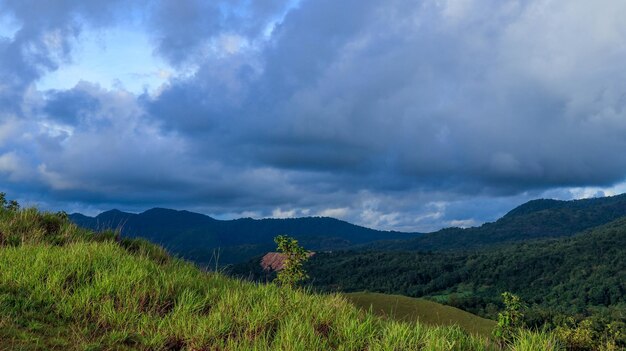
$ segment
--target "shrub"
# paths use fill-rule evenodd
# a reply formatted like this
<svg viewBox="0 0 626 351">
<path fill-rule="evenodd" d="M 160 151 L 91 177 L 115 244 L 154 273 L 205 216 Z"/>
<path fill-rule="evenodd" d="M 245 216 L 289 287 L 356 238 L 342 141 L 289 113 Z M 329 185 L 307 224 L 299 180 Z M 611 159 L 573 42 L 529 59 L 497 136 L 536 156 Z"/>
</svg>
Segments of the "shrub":
<svg viewBox="0 0 626 351">
<path fill-rule="evenodd" d="M 502 343 L 509 344 L 513 343 L 516 337 L 523 326 L 524 312 L 525 306 L 519 297 L 509 292 L 504 292 L 502 295 L 504 301 L 505 309 L 504 311 L 498 314 L 498 322 L 496 327 L 493 332 L 496 339 Z"/>
<path fill-rule="evenodd" d="M 304 262 L 308 259 L 307 252 L 305 249 L 298 245 L 298 241 L 287 236 L 279 235 L 274 239 L 278 246 L 278 250 L 285 255 L 283 266 L 283 269 L 278 272 L 277 279 L 280 285 L 294 287 L 301 281 L 307 279 L 308 277 L 303 267 Z"/>
<path fill-rule="evenodd" d="M 573 317 L 569 317 L 560 325 L 555 328 L 555 334 L 562 343 L 566 346 L 568 350 L 577 351 L 584 351 L 603 350 L 607 351 L 618 350 L 623 350 L 625 345 L 622 338 L 625 327 L 623 322 L 617 321 L 610 323 L 594 320 L 594 317 L 590 317 L 577 322 Z"/>
</svg>

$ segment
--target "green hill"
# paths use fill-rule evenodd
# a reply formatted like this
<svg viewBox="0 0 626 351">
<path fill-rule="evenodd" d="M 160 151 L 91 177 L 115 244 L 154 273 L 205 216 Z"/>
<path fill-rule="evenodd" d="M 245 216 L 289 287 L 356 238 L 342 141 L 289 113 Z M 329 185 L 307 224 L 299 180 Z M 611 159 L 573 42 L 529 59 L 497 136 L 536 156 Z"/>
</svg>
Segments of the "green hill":
<svg viewBox="0 0 626 351">
<path fill-rule="evenodd" d="M 498 346 L 488 340 L 467 334 L 457 327 L 427 327 L 419 323 L 411 324 L 382 319 L 359 310 L 339 295 L 318 295 L 271 285 L 260 285 L 228 278 L 218 273 L 205 272 L 186 262 L 171 258 L 160 248 L 141 240 L 121 240 L 111 232 L 97 233 L 80 229 L 66 220 L 62 214 L 39 213 L 35 210 L 10 211 L 0 208 L 0 350 L 339 350 L 499 350 Z M 509 349 L 517 351 L 542 349 L 559 350 L 555 338 L 548 334 L 523 333 Z"/>
<path fill-rule="evenodd" d="M 466 331 L 475 334 L 487 337 L 491 336 L 493 330 L 496 325 L 495 321 L 483 318 L 453 307 L 447 306 L 428 300 L 397 295 L 363 292 L 349 293 L 344 294 L 348 301 L 365 310 L 371 310 L 376 314 L 391 319 L 409 322 L 419 322 L 430 325 L 444 326 L 457 325 Z"/>
<path fill-rule="evenodd" d="M 361 249 L 378 250 L 396 250 L 400 251 L 411 250 L 427 251 L 432 250 L 463 250 L 474 249 L 514 242 L 537 239 L 555 238 L 575 235 L 581 231 L 608 223 L 626 215 L 626 193 L 616 196 L 567 201 L 563 201 L 542 199 L 530 201 L 512 210 L 494 223 L 486 223 L 478 227 L 466 228 L 448 228 L 406 240 L 392 240 L 362 245 Z"/>
</svg>

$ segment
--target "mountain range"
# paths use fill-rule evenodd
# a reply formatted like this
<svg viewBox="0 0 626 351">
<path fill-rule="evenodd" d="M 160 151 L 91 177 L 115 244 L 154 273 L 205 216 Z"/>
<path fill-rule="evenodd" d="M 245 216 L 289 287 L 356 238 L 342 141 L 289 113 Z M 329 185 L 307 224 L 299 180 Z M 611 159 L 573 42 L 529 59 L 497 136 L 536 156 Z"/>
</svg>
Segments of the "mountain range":
<svg viewBox="0 0 626 351">
<path fill-rule="evenodd" d="M 513 209 L 497 221 L 470 228 L 447 228 L 431 233 L 408 233 L 374 230 L 329 217 L 312 217 L 281 219 L 260 219 L 244 218 L 232 220 L 220 220 L 198 213 L 159 208 L 155 208 L 136 214 L 113 210 L 104 212 L 94 217 L 90 217 L 77 213 L 71 214 L 70 219 L 79 226 L 96 230 L 112 229 L 120 231 L 123 236 L 142 237 L 162 245 L 178 255 L 203 265 L 209 262 L 223 264 L 243 262 L 274 249 L 273 237 L 283 234 L 295 237 L 305 248 L 315 251 L 351 250 L 416 251 L 467 250 L 533 239 L 564 237 L 607 223 L 626 215 L 626 194 L 616 196 L 567 201 L 544 199 L 532 200 Z"/>
<path fill-rule="evenodd" d="M 374 230 L 329 217 L 314 217 L 279 219 L 260 219 L 244 218 L 232 220 L 218 220 L 208 216 L 192 212 L 158 208 L 153 208 L 142 213 L 136 214 L 113 210 L 101 213 L 95 217 L 90 217 L 77 213 L 71 214 L 70 219 L 79 226 L 95 230 L 119 230 L 122 236 L 135 237 L 142 237 L 165 246 L 174 253 L 202 265 L 212 263 L 226 264 L 244 261 L 275 248 L 274 237 L 283 233 L 299 240 L 300 244 L 310 250 L 325 251 L 344 249 L 386 239 L 407 239 L 422 235 L 418 233 L 406 233 Z"/>
</svg>

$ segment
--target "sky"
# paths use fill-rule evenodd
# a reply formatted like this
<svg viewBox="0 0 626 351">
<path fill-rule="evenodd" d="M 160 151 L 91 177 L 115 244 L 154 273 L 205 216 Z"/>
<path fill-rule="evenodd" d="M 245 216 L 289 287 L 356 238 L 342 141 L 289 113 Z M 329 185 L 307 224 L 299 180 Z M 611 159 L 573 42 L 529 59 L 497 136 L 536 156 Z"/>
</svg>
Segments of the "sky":
<svg viewBox="0 0 626 351">
<path fill-rule="evenodd" d="M 134 212 L 160 207 L 191 210 L 220 218 L 330 216 L 373 228 L 409 231 L 430 231 L 449 226 L 468 227 L 497 219 L 514 207 L 534 198 L 574 199 L 626 193 L 626 20 L 626 2 L 619 0 L 420 0 L 135 0 L 0 0 L 0 191 L 24 205 L 93 215 L 112 208 Z"/>
</svg>

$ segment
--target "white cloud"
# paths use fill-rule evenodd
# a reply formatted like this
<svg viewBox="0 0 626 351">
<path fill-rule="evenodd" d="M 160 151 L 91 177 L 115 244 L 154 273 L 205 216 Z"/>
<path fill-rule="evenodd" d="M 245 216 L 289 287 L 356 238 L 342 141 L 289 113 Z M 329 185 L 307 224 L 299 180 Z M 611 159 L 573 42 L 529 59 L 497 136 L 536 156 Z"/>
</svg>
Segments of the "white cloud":
<svg viewBox="0 0 626 351">
<path fill-rule="evenodd" d="M 19 176 L 22 171 L 20 164 L 19 158 L 17 156 L 13 151 L 8 153 L 0 154 L 0 173 L 8 174 L 8 178 L 14 181 L 19 179 Z"/>
<path fill-rule="evenodd" d="M 4 121 L 0 120 L 0 147 L 6 147 L 10 143 L 11 139 L 15 138 L 18 132 L 19 128 L 19 123 L 16 119 L 12 118 L 8 118 Z"/>
<path fill-rule="evenodd" d="M 288 210 L 283 210 L 280 208 L 275 208 L 272 212 L 272 217 L 277 218 L 292 218 L 296 216 L 296 210 L 292 209 Z"/>
<path fill-rule="evenodd" d="M 341 219 L 347 216 L 349 212 L 348 208 L 342 207 L 344 208 L 332 208 L 324 209 L 317 214 L 320 216 L 327 217 L 331 217 Z"/>
<path fill-rule="evenodd" d="M 70 180 L 64 175 L 58 172 L 52 171 L 49 170 L 46 164 L 41 164 L 36 168 L 42 181 L 49 186 L 54 190 L 76 190 L 81 188 L 81 184 L 74 183 Z"/>
<path fill-rule="evenodd" d="M 461 219 L 459 220 L 453 220 L 448 222 L 449 227 L 455 227 L 464 228 L 473 227 L 482 224 L 474 219 Z"/>
</svg>

